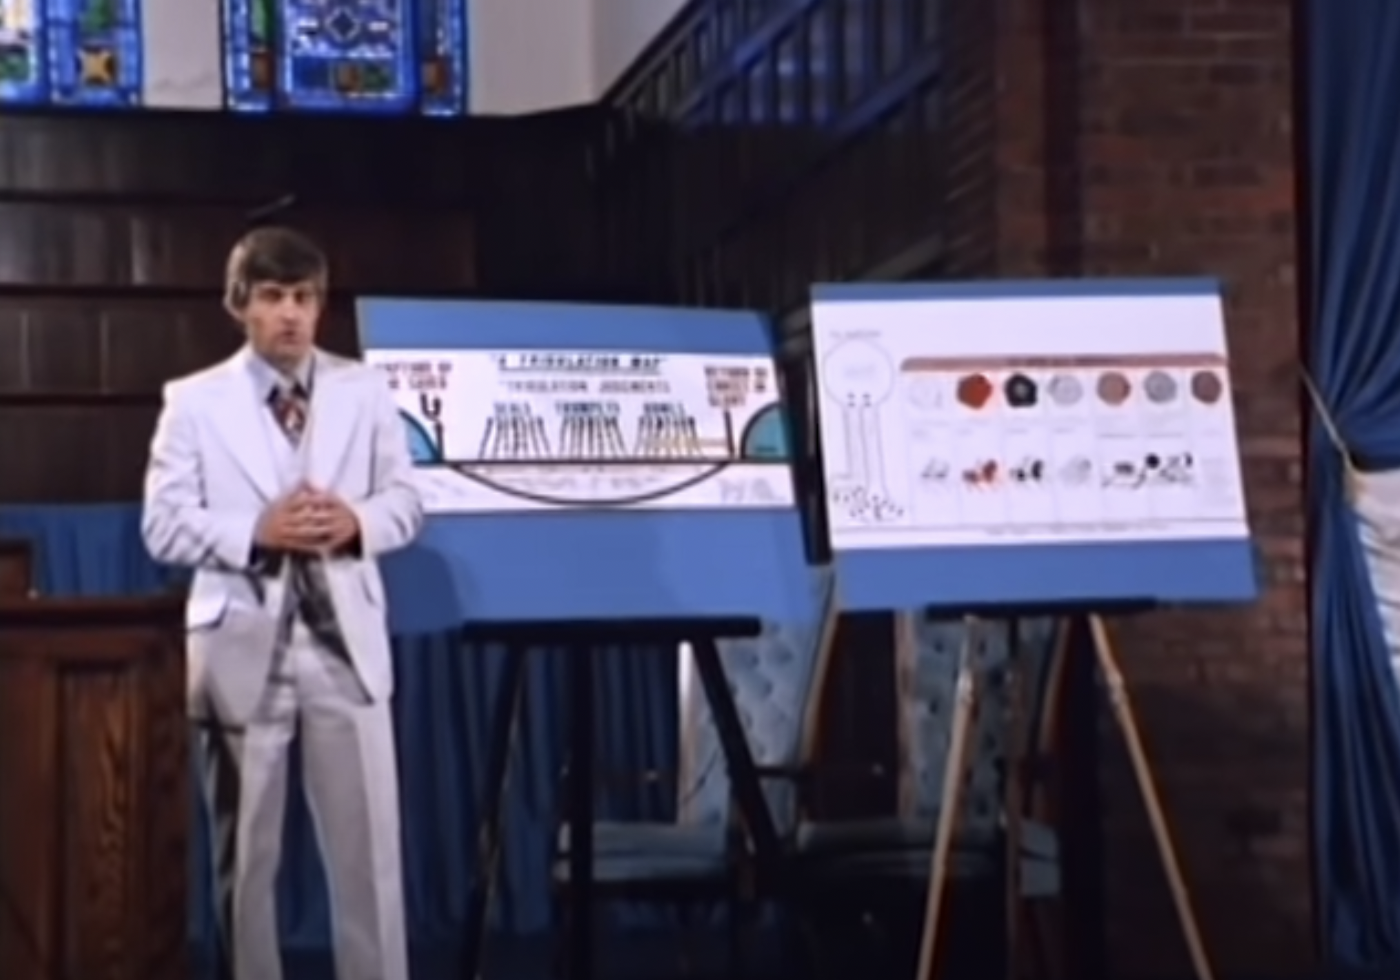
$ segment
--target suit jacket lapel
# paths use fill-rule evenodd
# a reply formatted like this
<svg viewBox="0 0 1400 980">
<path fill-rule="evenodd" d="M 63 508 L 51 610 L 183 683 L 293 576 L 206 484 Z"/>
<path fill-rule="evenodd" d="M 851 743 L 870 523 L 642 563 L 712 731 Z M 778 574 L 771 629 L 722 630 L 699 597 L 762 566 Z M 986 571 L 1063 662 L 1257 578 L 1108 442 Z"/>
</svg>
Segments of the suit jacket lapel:
<svg viewBox="0 0 1400 980">
<path fill-rule="evenodd" d="M 353 385 L 348 380 L 354 373 L 341 370 L 333 359 L 318 352 L 306 443 L 303 448 L 306 453 L 308 478 L 315 487 L 322 490 L 331 490 L 339 481 L 339 474 L 358 420 L 359 408 Z"/>
<path fill-rule="evenodd" d="M 250 481 L 267 500 L 275 498 L 282 489 L 268 436 L 267 417 L 271 411 L 240 354 L 226 363 L 228 368 L 223 377 L 222 391 L 216 392 L 216 397 L 228 399 L 227 403 L 214 405 L 213 417 L 231 455 Z"/>
</svg>

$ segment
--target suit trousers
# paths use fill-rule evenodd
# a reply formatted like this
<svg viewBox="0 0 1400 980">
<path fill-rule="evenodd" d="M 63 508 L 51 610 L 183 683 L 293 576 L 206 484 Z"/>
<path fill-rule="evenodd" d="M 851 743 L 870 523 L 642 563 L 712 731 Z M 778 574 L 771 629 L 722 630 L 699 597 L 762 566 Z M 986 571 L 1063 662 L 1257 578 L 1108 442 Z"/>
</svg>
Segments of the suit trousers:
<svg viewBox="0 0 1400 980">
<path fill-rule="evenodd" d="M 214 873 L 221 944 L 221 974 L 228 980 L 282 980 L 276 894 L 283 836 L 289 757 L 294 738 L 299 738 L 307 798 L 329 886 L 337 980 L 409 980 L 404 916 L 398 783 L 393 731 L 388 702 L 369 699 L 346 655 L 319 641 L 298 621 L 285 632 L 262 700 L 250 723 L 237 727 L 201 722 L 198 731 L 212 831 Z"/>
</svg>

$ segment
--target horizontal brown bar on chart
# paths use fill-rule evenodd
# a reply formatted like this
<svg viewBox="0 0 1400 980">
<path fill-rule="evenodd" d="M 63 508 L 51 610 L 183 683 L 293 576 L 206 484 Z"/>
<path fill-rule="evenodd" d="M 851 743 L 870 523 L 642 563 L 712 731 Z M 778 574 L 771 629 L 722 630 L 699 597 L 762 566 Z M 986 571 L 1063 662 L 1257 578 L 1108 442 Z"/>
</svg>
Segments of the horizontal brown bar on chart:
<svg viewBox="0 0 1400 980">
<path fill-rule="evenodd" d="M 1060 356 L 1034 355 L 942 357 L 916 357 L 904 359 L 899 370 L 905 373 L 1012 370 L 1116 368 L 1223 368 L 1229 364 L 1226 354 L 1214 352 L 1178 353 L 1066 355 Z"/>
</svg>

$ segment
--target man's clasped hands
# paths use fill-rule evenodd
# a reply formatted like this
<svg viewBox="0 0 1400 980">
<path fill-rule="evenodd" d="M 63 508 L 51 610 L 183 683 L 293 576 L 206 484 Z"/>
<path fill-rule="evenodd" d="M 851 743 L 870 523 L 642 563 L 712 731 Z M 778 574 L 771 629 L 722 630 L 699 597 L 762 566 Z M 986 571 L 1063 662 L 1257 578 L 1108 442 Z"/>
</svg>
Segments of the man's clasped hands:
<svg viewBox="0 0 1400 980">
<path fill-rule="evenodd" d="M 259 520 L 255 538 L 259 547 L 270 551 L 314 555 L 334 554 L 344 549 L 356 539 L 360 530 L 356 515 L 344 501 L 332 494 L 318 490 L 303 482 L 294 490 L 271 503 Z"/>
</svg>

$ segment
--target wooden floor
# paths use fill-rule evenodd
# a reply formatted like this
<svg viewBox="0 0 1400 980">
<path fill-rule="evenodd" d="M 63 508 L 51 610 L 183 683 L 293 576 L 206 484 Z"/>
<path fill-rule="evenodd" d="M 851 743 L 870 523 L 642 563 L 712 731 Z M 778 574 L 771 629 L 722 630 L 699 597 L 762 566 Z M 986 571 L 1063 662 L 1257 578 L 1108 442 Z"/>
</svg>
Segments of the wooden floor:
<svg viewBox="0 0 1400 980">
<path fill-rule="evenodd" d="M 916 971 L 921 910 L 912 902 L 907 915 L 881 914 L 878 930 L 844 915 L 800 931 L 794 926 L 757 927 L 747 934 L 738 971 L 726 958 L 729 936 L 720 928 L 599 934 L 594 980 L 848 980 L 857 975 L 863 980 L 912 980 Z M 999 930 L 985 930 L 985 908 L 963 902 L 950 906 L 939 980 L 982 980 L 1005 975 Z M 494 938 L 489 946 L 484 980 L 562 980 L 552 963 L 556 945 L 547 934 L 520 939 Z M 455 947 L 412 949 L 412 980 L 471 980 Z M 284 980 L 335 980 L 329 951 L 292 949 L 284 953 Z M 195 973 L 196 980 L 216 980 L 206 962 Z M 819 942 L 820 952 L 813 956 L 813 942 Z"/>
<path fill-rule="evenodd" d="M 753 936 L 740 971 L 733 971 L 723 957 L 726 946 L 724 935 L 690 934 L 683 941 L 675 933 L 637 934 L 600 939 L 595 980 L 844 980 L 859 975 L 862 980 L 912 980 L 915 971 L 912 944 L 905 942 L 876 955 L 867 943 L 826 938 L 821 956 L 822 972 L 816 973 L 812 959 L 797 948 L 797 937 Z M 550 938 L 542 936 L 523 940 L 495 940 L 490 947 L 484 980 L 561 980 L 552 968 Z M 412 954 L 412 980 L 469 980 L 459 955 L 451 948 L 416 948 Z M 289 950 L 284 955 L 284 980 L 335 980 L 328 951 Z M 987 961 L 963 955 L 939 980 L 986 980 L 1001 973 L 985 969 Z M 215 980 L 212 969 L 195 954 L 195 980 Z"/>
<path fill-rule="evenodd" d="M 701 948 L 687 971 L 679 960 L 674 936 L 634 936 L 605 943 L 599 951 L 599 969 L 595 971 L 595 980 L 735 980 L 742 980 Z M 485 969 L 485 980 L 557 980 L 551 965 L 549 940 L 543 937 L 531 940 L 493 943 Z M 412 980 L 469 980 L 459 956 L 452 948 L 417 949 L 412 952 Z M 284 955 L 284 980 L 335 980 L 331 959 L 328 951 L 288 950 Z M 805 980 L 800 970 L 785 969 L 777 956 L 767 955 L 747 967 L 742 974 L 755 980 Z M 194 980 L 214 980 L 214 974 L 208 963 L 199 963 Z M 709 951 L 722 947 L 719 942 L 705 942 Z"/>
</svg>

